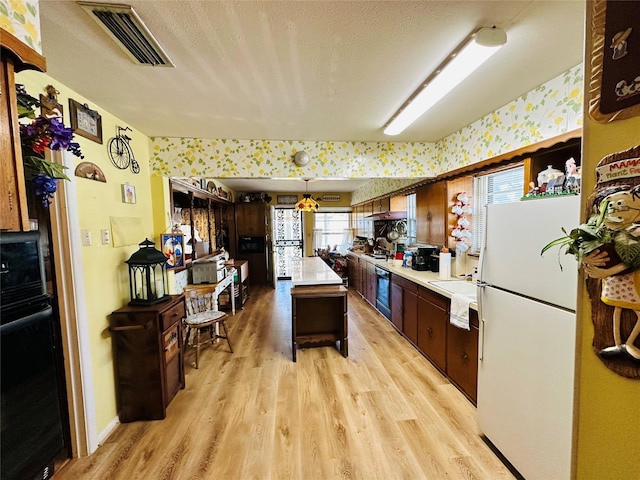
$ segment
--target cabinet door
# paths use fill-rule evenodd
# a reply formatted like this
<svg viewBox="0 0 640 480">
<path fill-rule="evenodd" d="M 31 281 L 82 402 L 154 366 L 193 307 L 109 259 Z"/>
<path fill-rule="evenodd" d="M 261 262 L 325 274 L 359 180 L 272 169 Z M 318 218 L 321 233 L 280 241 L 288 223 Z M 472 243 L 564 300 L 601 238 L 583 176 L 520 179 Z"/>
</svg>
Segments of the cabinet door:
<svg viewBox="0 0 640 480">
<path fill-rule="evenodd" d="M 347 273 L 349 281 L 349 285 L 358 290 L 358 279 L 359 271 L 358 258 L 351 255 L 347 255 Z"/>
<path fill-rule="evenodd" d="M 403 291 L 403 304 L 404 308 L 403 323 L 403 333 L 414 345 L 418 345 L 418 298 L 417 294 L 405 289 Z"/>
<path fill-rule="evenodd" d="M 446 340 L 447 312 L 441 308 L 422 297 L 418 297 L 418 335 L 417 344 L 419 348 L 441 371 L 446 372 Z"/>
<path fill-rule="evenodd" d="M 477 312 L 471 311 L 471 327 L 470 331 L 464 330 L 449 324 L 447 326 L 447 363 L 446 361 L 447 374 L 451 381 L 463 391 L 475 405 L 477 396 L 478 354 L 478 338 L 477 317 Z"/>
<path fill-rule="evenodd" d="M 444 245 L 446 238 L 446 181 L 439 181 L 419 188 L 416 193 L 417 240 L 419 242 L 437 245 Z"/>
<path fill-rule="evenodd" d="M 14 79 L 14 65 L 10 58 L 3 58 L 0 64 L 0 167 L 0 229 L 14 231 L 29 230 L 28 212 L 21 149 L 20 151 L 19 129 L 17 115 L 17 104 Z"/>
<path fill-rule="evenodd" d="M 367 273 L 366 294 L 366 298 L 369 303 L 375 307 L 376 305 L 377 282 L 377 278 L 375 272 L 375 264 L 367 262 Z"/>
<path fill-rule="evenodd" d="M 403 332 L 403 312 L 404 308 L 403 295 L 403 290 L 402 286 L 392 281 L 391 288 L 391 321 L 398 331 Z"/>
<path fill-rule="evenodd" d="M 180 388 L 184 385 L 183 376 L 183 371 L 181 367 L 183 364 L 183 350 L 182 345 L 180 324 L 177 323 L 172 327 L 164 332 L 163 331 L 165 372 L 165 403 L 168 405 Z"/>
<path fill-rule="evenodd" d="M 240 203 L 236 205 L 236 231 L 238 236 L 262 236 L 266 234 L 266 211 L 265 204 L 261 203 Z"/>
</svg>

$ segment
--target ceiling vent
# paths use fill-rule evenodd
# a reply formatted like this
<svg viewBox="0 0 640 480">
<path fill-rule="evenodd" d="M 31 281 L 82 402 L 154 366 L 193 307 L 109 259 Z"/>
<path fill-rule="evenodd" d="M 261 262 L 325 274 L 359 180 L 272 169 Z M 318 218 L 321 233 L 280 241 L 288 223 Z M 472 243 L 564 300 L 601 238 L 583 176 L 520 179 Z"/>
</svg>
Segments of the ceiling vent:
<svg viewBox="0 0 640 480">
<path fill-rule="evenodd" d="M 144 23 L 130 5 L 84 2 L 77 2 L 90 16 L 104 30 L 121 46 L 134 62 L 144 65 L 175 67 L 171 61 Z"/>
</svg>

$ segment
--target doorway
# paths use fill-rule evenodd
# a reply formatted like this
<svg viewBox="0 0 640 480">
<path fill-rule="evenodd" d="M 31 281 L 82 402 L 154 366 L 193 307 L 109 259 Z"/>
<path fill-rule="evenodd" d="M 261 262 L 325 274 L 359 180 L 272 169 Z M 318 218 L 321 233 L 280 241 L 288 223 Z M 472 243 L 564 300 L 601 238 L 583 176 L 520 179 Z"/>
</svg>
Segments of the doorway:
<svg viewBox="0 0 640 480">
<path fill-rule="evenodd" d="M 274 264 L 275 270 L 274 274 L 277 279 L 287 280 L 291 278 L 292 260 L 303 256 L 303 240 L 302 217 L 301 213 L 292 208 L 283 208 L 275 207 L 273 233 L 274 243 Z"/>
</svg>

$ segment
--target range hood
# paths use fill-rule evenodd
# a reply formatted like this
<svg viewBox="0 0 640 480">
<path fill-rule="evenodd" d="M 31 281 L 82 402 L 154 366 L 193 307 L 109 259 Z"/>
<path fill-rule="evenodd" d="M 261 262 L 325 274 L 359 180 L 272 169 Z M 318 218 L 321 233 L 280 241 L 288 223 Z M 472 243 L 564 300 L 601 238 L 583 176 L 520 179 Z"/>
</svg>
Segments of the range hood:
<svg viewBox="0 0 640 480">
<path fill-rule="evenodd" d="M 386 212 L 372 215 L 365 218 L 375 220 L 397 220 L 404 219 L 408 216 L 406 211 L 393 211 L 391 212 Z"/>
</svg>

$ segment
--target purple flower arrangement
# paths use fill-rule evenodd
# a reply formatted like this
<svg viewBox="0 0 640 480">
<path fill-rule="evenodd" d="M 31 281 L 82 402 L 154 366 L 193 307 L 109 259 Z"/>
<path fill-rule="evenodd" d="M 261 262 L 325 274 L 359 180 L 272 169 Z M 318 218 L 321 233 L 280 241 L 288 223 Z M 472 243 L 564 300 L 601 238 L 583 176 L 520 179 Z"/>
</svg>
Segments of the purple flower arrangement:
<svg viewBox="0 0 640 480">
<path fill-rule="evenodd" d="M 46 160 L 44 154 L 46 148 L 53 150 L 67 150 L 79 158 L 84 158 L 78 143 L 72 141 L 74 135 L 72 129 L 65 126 L 60 119 L 53 117 L 49 118 L 38 116 L 29 124 L 20 124 L 21 143 L 24 165 L 31 175 L 31 181 L 35 188 L 36 195 L 42 197 L 42 203 L 46 208 L 50 205 L 52 197 L 56 191 L 58 179 L 70 180 L 63 171 L 68 167 Z M 23 90 L 18 89 L 18 95 L 29 95 Z"/>
</svg>

